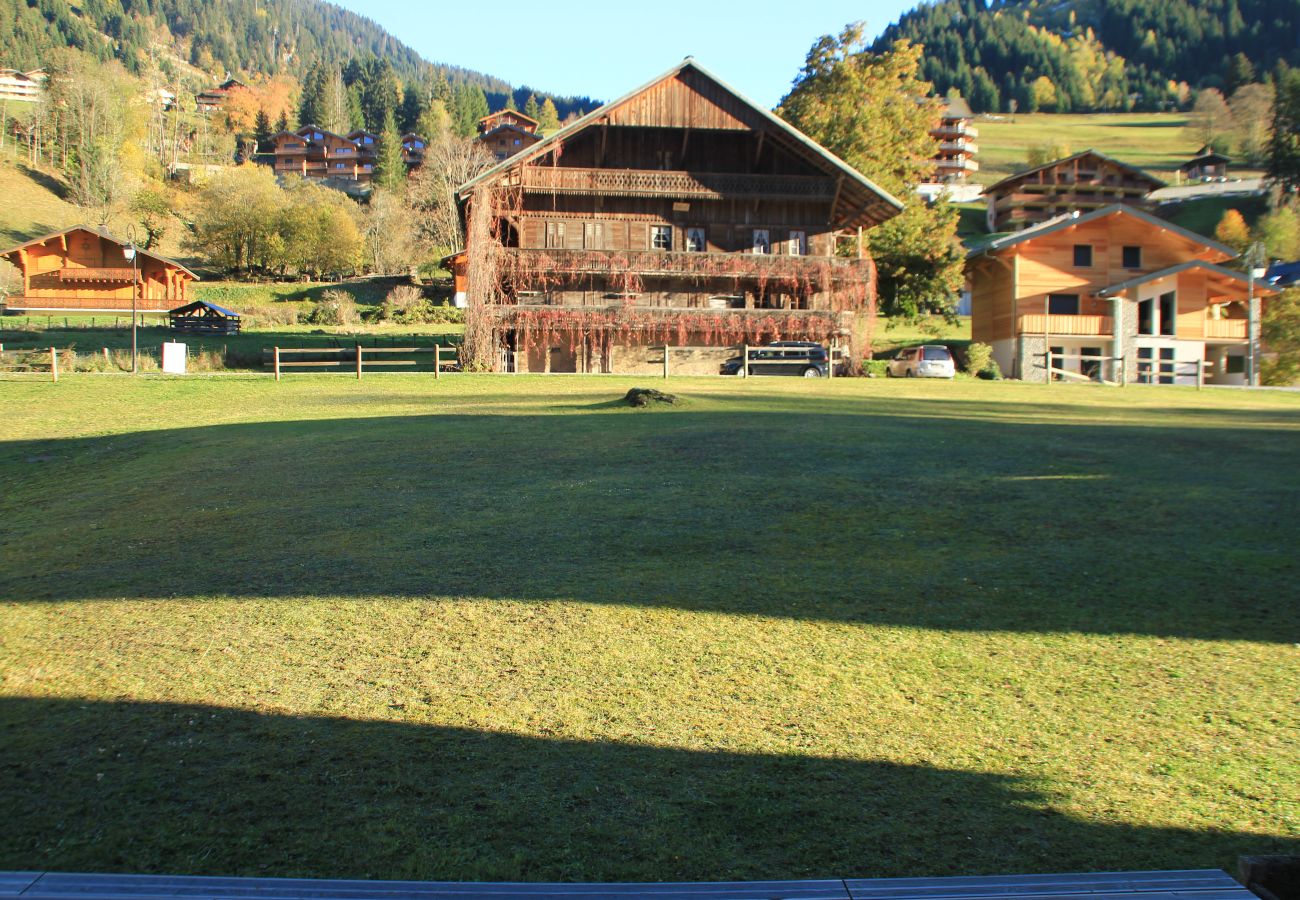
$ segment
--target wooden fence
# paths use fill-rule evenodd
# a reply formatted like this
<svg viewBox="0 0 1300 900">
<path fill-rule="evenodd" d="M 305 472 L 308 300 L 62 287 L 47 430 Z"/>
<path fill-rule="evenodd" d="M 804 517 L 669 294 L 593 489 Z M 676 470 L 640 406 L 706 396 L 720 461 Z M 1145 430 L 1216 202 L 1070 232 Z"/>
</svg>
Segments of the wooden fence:
<svg viewBox="0 0 1300 900">
<path fill-rule="evenodd" d="M 56 347 L 15 350 L 6 350 L 0 343 L 0 372 L 10 374 L 49 374 L 53 382 L 57 383 L 59 378 L 59 351 Z"/>
<path fill-rule="evenodd" d="M 281 380 L 284 369 L 305 368 L 336 368 L 354 371 L 357 379 L 361 379 L 366 368 L 414 367 L 420 364 L 420 359 L 384 359 L 385 354 L 390 357 L 398 354 L 415 356 L 432 354 L 433 376 L 438 379 L 444 362 L 455 362 L 458 358 L 457 348 L 438 345 L 430 347 L 367 347 L 357 344 L 350 348 L 282 348 L 277 346 L 272 349 L 273 372 L 276 381 Z M 304 355 L 329 357 L 323 360 L 284 359 Z"/>
</svg>

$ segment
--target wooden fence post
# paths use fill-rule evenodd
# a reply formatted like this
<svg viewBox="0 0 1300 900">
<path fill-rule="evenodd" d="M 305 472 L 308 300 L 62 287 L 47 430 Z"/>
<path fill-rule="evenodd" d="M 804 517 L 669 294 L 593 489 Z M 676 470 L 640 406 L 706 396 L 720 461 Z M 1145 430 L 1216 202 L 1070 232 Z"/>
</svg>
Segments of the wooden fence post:
<svg viewBox="0 0 1300 900">
<path fill-rule="evenodd" d="M 669 345 L 665 344 L 663 350 L 664 354 L 663 363 L 663 378 L 668 379 L 670 371 L 669 357 L 670 351 Z"/>
<path fill-rule="evenodd" d="M 274 377 L 277 382 L 281 380 L 280 359 L 279 347 L 277 345 L 274 349 Z"/>
<path fill-rule="evenodd" d="M 441 355 L 441 343 L 435 343 L 434 348 L 434 370 L 435 380 L 440 379 Z"/>
<path fill-rule="evenodd" d="M 1204 383 L 1204 372 L 1205 360 L 1198 360 L 1196 364 L 1197 368 L 1197 382 L 1196 386 L 1198 391 L 1202 390 Z"/>
<path fill-rule="evenodd" d="M 355 348 L 356 358 L 355 362 L 356 376 L 357 380 L 361 380 L 362 376 L 362 355 L 363 351 L 360 342 L 355 342 Z"/>
<path fill-rule="evenodd" d="M 835 352 L 836 346 L 833 340 L 829 343 L 828 350 L 828 371 L 827 378 L 834 378 L 835 358 Z"/>
<path fill-rule="evenodd" d="M 747 344 L 742 345 L 743 361 L 743 367 L 742 371 L 745 378 L 749 378 L 749 345 Z"/>
<path fill-rule="evenodd" d="M 108 348 L 106 346 L 102 348 L 102 352 L 104 360 L 106 367 L 110 362 L 110 356 Z"/>
<path fill-rule="evenodd" d="M 1052 353 L 1050 347 L 1045 354 L 1045 362 L 1047 385 L 1051 387 L 1052 381 Z"/>
<path fill-rule="evenodd" d="M 57 383 L 59 374 L 58 369 L 58 360 L 56 348 L 52 347 L 50 348 L 51 362 L 51 369 L 53 382 Z"/>
</svg>

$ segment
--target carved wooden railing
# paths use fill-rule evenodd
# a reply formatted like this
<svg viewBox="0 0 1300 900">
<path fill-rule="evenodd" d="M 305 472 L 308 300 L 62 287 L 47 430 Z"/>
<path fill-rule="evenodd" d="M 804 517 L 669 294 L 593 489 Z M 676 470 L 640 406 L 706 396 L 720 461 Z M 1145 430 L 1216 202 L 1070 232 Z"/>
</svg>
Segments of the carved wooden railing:
<svg viewBox="0 0 1300 900">
<path fill-rule="evenodd" d="M 129 314 L 132 308 L 131 297 L 62 296 L 54 297 L 28 296 L 17 295 L 4 298 L 3 303 L 9 310 L 58 311 L 84 311 L 123 312 Z M 136 310 L 144 312 L 163 312 L 180 306 L 189 301 L 149 298 L 139 298 L 136 303 Z"/>
<path fill-rule="evenodd" d="M 1056 336 L 1096 336 L 1111 335 L 1113 331 L 1112 317 L 1095 315 L 1058 315 L 1028 314 L 1020 316 L 1019 333 L 1032 335 L 1045 333 Z"/>
<path fill-rule="evenodd" d="M 615 251 L 507 248 L 503 252 L 504 271 L 517 276 L 535 274 L 553 280 L 566 275 L 603 275 L 680 276 L 699 279 L 806 282 L 818 291 L 831 284 L 868 282 L 872 279 L 873 268 L 870 260 L 833 257 L 666 251 Z"/>
<path fill-rule="evenodd" d="M 1205 329 L 1204 334 L 1207 339 L 1238 339 L 1243 340 L 1247 338 L 1247 319 L 1221 319 L 1217 320 L 1209 319 L 1205 323 Z"/>
<path fill-rule="evenodd" d="M 57 276 L 60 281 L 84 281 L 121 282 L 130 283 L 136 277 L 131 267 L 107 268 L 74 268 L 70 267 L 57 270 Z"/>
<path fill-rule="evenodd" d="M 594 195 L 719 199 L 733 197 L 764 197 L 776 199 L 832 200 L 835 195 L 835 181 L 824 177 L 763 175 L 646 170 L 529 166 L 523 168 L 518 176 L 520 185 L 526 192 Z"/>
</svg>

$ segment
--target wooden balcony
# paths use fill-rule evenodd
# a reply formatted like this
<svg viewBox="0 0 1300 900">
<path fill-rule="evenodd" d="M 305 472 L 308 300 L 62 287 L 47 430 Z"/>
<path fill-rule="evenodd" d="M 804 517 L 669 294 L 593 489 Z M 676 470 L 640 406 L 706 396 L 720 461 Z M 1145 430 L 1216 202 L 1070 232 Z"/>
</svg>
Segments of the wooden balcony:
<svg viewBox="0 0 1300 900">
<path fill-rule="evenodd" d="M 1108 337 L 1113 334 L 1113 322 L 1111 317 L 1095 315 L 1059 315 L 1028 314 L 1020 316 L 1018 334 L 1046 334 L 1053 336 L 1063 336 Z"/>
<path fill-rule="evenodd" d="M 3 301 L 6 309 L 13 311 L 52 312 L 68 311 L 75 312 L 109 312 L 130 314 L 132 307 L 131 297 L 80 295 L 61 295 L 56 297 L 38 296 L 10 296 Z M 182 305 L 188 301 L 150 298 L 137 299 L 136 309 L 140 312 L 165 312 Z"/>
<path fill-rule="evenodd" d="M 647 170 L 527 166 L 520 171 L 518 184 L 527 192 L 599 196 L 658 197 L 681 199 L 763 198 L 777 200 L 805 200 L 832 201 L 836 195 L 834 179 L 822 177 L 762 175 Z"/>
<path fill-rule="evenodd" d="M 62 282 L 102 282 L 131 284 L 135 278 L 132 267 L 113 268 L 79 268 L 70 267 L 57 270 L 57 277 Z"/>
<path fill-rule="evenodd" d="M 1205 323 L 1204 335 L 1207 340 L 1247 340 L 1247 319 L 1207 319 Z"/>
<path fill-rule="evenodd" d="M 833 257 L 667 251 L 615 251 L 507 248 L 503 252 L 503 270 L 521 287 L 534 278 L 549 281 L 596 276 L 627 276 L 676 277 L 734 283 L 743 281 L 773 283 L 797 283 L 818 291 L 837 285 L 869 282 L 872 270 L 870 260 Z"/>
</svg>

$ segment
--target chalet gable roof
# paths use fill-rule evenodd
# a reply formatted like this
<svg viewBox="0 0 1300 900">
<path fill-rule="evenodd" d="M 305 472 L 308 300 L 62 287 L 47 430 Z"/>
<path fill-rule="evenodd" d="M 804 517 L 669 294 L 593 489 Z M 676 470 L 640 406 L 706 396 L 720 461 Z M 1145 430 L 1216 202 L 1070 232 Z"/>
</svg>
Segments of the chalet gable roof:
<svg viewBox="0 0 1300 900">
<path fill-rule="evenodd" d="M 1201 260 L 1192 260 L 1161 270 L 1137 276 L 1107 287 L 1097 292 L 1096 296 L 1102 298 L 1119 295 L 1132 288 L 1156 281 L 1187 271 L 1197 269 L 1202 270 L 1215 277 L 1235 283 L 1244 290 L 1249 283 L 1248 277 L 1243 273 Z M 1256 280 L 1255 287 L 1257 294 L 1268 295 L 1276 293 L 1276 289 L 1261 280 Z"/>
<path fill-rule="evenodd" d="M 77 225 L 34 238 L 0 252 L 0 256 L 8 257 L 30 247 L 47 243 L 51 240 L 78 231 L 82 231 L 124 247 L 128 246 L 128 242 L 117 238 L 110 234 L 106 228 L 100 228 L 87 225 Z M 179 262 L 144 249 L 137 246 L 137 254 L 181 270 L 196 280 L 201 280 L 195 273 Z"/>
<path fill-rule="evenodd" d="M 1087 157 L 1093 157 L 1123 169 L 1147 181 L 1153 190 L 1165 187 L 1165 182 L 1134 166 L 1095 150 L 1089 149 L 1065 158 L 1049 162 L 1006 177 L 985 189 L 985 194 L 989 195 L 1008 185 L 1043 171 L 1065 165 Z"/>
<path fill-rule="evenodd" d="M 532 123 L 535 126 L 540 124 L 538 120 L 523 113 L 516 110 L 503 109 L 489 114 L 479 119 L 479 124 L 490 120 L 510 115 L 516 116 L 522 120 Z"/>
<path fill-rule="evenodd" d="M 1024 230 L 995 239 L 969 253 L 968 258 L 972 259 L 993 253 L 1067 229 L 1117 215 L 1132 217 L 1158 229 L 1170 232 L 1205 248 L 1221 253 L 1224 259 L 1235 258 L 1238 254 L 1227 246 L 1181 227 L 1145 211 L 1126 204 L 1113 204 L 1082 214 L 1074 213 L 1056 217 Z"/>
<path fill-rule="evenodd" d="M 607 103 L 547 136 L 538 143 L 508 158 L 460 186 L 457 196 L 464 201 L 480 183 L 493 181 L 506 172 L 534 161 L 583 131 L 600 123 L 662 83 L 692 71 L 746 108 L 765 126 L 764 134 L 809 159 L 825 171 L 840 178 L 842 189 L 836 202 L 856 212 L 856 216 L 844 216 L 843 219 L 866 219 L 862 224 L 879 224 L 902 211 L 904 204 L 860 173 L 846 162 L 771 112 L 750 100 L 699 64 L 690 56 L 684 61 L 620 98 Z"/>
</svg>

